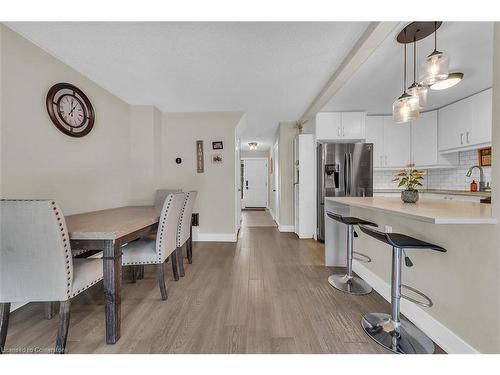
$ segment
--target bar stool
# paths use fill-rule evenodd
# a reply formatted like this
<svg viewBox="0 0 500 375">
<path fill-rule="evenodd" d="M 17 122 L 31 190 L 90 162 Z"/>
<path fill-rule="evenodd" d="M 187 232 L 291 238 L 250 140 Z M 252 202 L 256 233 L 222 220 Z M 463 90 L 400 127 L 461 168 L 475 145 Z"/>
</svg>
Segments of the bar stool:
<svg viewBox="0 0 500 375">
<path fill-rule="evenodd" d="M 347 249 L 346 274 L 333 274 L 328 278 L 328 282 L 337 289 L 346 293 L 357 295 L 361 295 L 368 294 L 372 291 L 372 287 L 362 279 L 352 275 L 352 263 L 354 251 L 353 250 L 353 238 L 358 236 L 357 235 L 354 230 L 354 225 L 361 225 L 359 224 L 369 225 L 377 227 L 377 224 L 355 217 L 344 217 L 335 213 L 327 212 L 327 217 L 347 225 Z M 366 262 L 371 262 L 371 260 L 368 256 L 355 252 L 366 259 L 357 259 Z"/>
<path fill-rule="evenodd" d="M 435 348 L 434 344 L 430 338 L 413 324 L 408 321 L 400 319 L 400 299 L 404 298 L 423 307 L 432 307 L 433 304 L 429 297 L 417 290 L 401 283 L 402 252 L 406 249 L 429 249 L 441 252 L 446 252 L 446 249 L 434 244 L 428 243 L 406 235 L 397 233 L 384 233 L 364 225 L 360 225 L 360 229 L 368 235 L 391 246 L 393 250 L 392 259 L 391 298 L 391 314 L 377 313 L 369 313 L 364 315 L 361 322 L 365 332 L 376 342 L 390 350 L 396 353 L 417 354 L 430 354 L 434 353 Z M 428 302 L 422 302 L 414 299 L 401 293 L 402 287 L 411 291 L 423 297 Z M 405 254 L 405 264 L 409 267 L 413 266 L 410 259 Z"/>
</svg>

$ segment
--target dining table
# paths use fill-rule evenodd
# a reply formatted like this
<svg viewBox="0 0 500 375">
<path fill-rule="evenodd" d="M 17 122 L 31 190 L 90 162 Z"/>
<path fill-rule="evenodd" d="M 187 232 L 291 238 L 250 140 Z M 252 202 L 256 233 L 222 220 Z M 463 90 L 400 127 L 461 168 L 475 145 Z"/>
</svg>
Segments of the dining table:
<svg viewBox="0 0 500 375">
<path fill-rule="evenodd" d="M 129 242 L 145 236 L 158 225 L 161 211 L 153 206 L 127 206 L 71 215 L 65 217 L 72 249 L 93 250 L 102 250 L 104 295 L 105 301 L 106 344 L 114 344 L 119 340 L 121 328 L 121 284 L 122 262 L 122 246 Z"/>
</svg>

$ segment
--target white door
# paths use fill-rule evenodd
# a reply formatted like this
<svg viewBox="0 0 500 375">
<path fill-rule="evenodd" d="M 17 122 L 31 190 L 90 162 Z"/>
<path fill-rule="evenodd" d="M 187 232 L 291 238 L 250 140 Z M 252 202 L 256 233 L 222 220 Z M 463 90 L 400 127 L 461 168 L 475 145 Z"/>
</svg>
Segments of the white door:
<svg viewBox="0 0 500 375">
<path fill-rule="evenodd" d="M 244 183 L 245 205 L 247 207 L 267 207 L 267 195 L 268 164 L 267 159 L 258 159 L 256 158 L 252 159 L 244 159 L 244 172 L 245 178 Z"/>
</svg>

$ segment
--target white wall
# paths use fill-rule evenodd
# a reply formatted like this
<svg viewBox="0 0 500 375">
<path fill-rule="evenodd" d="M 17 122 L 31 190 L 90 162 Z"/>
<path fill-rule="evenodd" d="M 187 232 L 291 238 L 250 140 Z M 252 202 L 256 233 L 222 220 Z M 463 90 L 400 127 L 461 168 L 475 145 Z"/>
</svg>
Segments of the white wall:
<svg viewBox="0 0 500 375">
<path fill-rule="evenodd" d="M 1 25 L 2 42 L 1 69 L 1 108 L 1 190 L 3 198 L 39 198 L 56 199 L 61 205 L 65 214 L 69 214 L 125 205 L 129 204 L 130 180 L 130 145 L 129 105 L 100 87 L 76 71 L 40 49 L 25 39 Z M 45 97 L 50 87 L 57 82 L 70 82 L 81 88 L 90 98 L 96 113 L 96 120 L 93 131 L 83 138 L 71 138 L 61 132 L 52 124 L 45 107 Z"/>
<path fill-rule="evenodd" d="M 235 157 L 235 129 L 242 116 L 242 112 L 211 112 L 209 113 L 163 113 L 162 128 L 162 164 L 161 185 L 165 188 L 180 188 L 184 190 L 197 190 L 199 194 L 195 206 L 194 211 L 200 214 L 199 240 L 235 240 Z M 197 173 L 196 164 L 196 140 L 204 140 L 205 173 Z M 223 165 L 214 165 L 211 161 L 211 155 L 217 153 L 223 154 Z M 224 150 L 212 150 L 212 141 L 224 141 Z M 181 157 L 183 161 L 179 166 L 175 162 L 175 157 Z"/>
<path fill-rule="evenodd" d="M 282 122 L 279 127 L 278 143 L 279 147 L 278 151 L 279 155 L 279 188 L 280 192 L 279 197 L 279 229 L 283 231 L 293 231 L 294 223 L 294 197 L 293 193 L 294 165 L 294 158 L 293 149 L 294 139 L 298 133 L 295 122 Z"/>
</svg>

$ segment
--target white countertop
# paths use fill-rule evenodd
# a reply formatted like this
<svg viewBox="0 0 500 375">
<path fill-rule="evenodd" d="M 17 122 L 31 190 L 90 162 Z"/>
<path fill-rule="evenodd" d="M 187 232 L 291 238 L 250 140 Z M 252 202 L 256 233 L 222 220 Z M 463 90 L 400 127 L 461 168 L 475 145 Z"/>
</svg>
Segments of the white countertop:
<svg viewBox="0 0 500 375">
<path fill-rule="evenodd" d="M 349 206 L 381 211 L 398 215 L 421 221 L 437 224 L 497 224 L 497 219 L 491 217 L 491 205 L 489 204 L 465 201 L 452 201 L 421 198 L 417 203 L 413 204 L 403 203 L 400 197 L 326 197 L 325 201 Z"/>
</svg>

